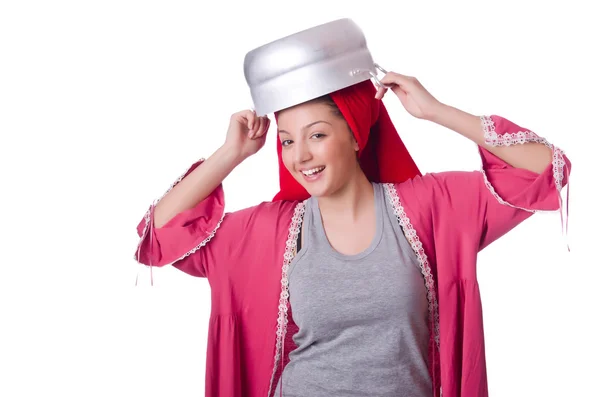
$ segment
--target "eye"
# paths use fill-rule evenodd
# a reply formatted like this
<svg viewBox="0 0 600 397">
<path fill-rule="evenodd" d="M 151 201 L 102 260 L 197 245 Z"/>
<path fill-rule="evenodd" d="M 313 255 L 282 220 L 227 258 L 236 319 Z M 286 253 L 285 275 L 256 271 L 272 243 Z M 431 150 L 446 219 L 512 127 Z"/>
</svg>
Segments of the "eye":
<svg viewBox="0 0 600 397">
<path fill-rule="evenodd" d="M 282 142 L 282 146 L 286 146 L 292 143 L 292 141 L 290 140 L 285 140 L 283 141 Z"/>
<path fill-rule="evenodd" d="M 323 137 L 325 137 L 325 134 L 321 133 L 316 133 L 312 135 L 311 138 L 315 138 L 317 139 Z"/>
</svg>

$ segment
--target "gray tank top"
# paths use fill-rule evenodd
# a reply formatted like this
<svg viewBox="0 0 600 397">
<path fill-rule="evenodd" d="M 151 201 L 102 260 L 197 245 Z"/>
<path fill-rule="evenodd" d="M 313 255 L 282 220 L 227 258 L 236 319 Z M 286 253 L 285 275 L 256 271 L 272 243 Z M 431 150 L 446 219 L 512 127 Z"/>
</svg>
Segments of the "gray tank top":
<svg viewBox="0 0 600 397">
<path fill-rule="evenodd" d="M 428 370 L 428 351 L 429 333 L 427 323 L 428 310 L 425 284 L 416 256 L 405 237 L 381 184 L 374 183 L 377 227 L 375 237 L 367 249 L 356 255 L 344 255 L 336 251 L 328 242 L 322 222 L 317 200 L 313 198 L 308 199 L 304 219 L 304 244 L 292 262 L 288 274 L 292 318 L 299 328 L 293 339 L 297 347 L 290 355 L 290 359 L 277 386 L 275 396 L 279 396 L 282 382 L 284 397 L 314 397 L 377 396 L 430 397 L 432 393 L 431 379 Z"/>
</svg>

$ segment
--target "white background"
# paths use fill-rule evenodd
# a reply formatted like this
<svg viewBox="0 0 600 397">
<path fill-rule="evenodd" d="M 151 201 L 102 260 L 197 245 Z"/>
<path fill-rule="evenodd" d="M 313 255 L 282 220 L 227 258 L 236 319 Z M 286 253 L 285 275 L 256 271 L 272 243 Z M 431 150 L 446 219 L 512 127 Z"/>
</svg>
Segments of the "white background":
<svg viewBox="0 0 600 397">
<path fill-rule="evenodd" d="M 415 76 L 441 101 L 475 114 L 498 114 L 538 133 L 564 149 L 573 162 L 568 253 L 558 213 L 536 215 L 480 253 L 478 270 L 483 302 L 490 396 L 600 396 L 597 385 L 599 348 L 597 280 L 599 276 L 597 195 L 599 130 L 598 125 L 598 19 L 587 2 L 490 2 L 446 4 L 416 1 L 341 2 L 325 1 L 262 1 L 202 4 L 198 1 L 7 1 L 0 6 L 0 169 L 2 173 L 0 261 L 0 396 L 201 396 L 204 392 L 205 347 L 211 293 L 206 279 L 193 278 L 173 268 L 154 269 L 154 287 L 150 287 L 150 271 L 132 260 L 138 239 L 134 229 L 146 209 L 196 158 L 208 156 L 223 143 L 230 114 L 253 105 L 243 75 L 243 58 L 248 51 L 267 42 L 336 18 L 351 17 L 362 27 L 375 60 L 389 70 Z M 390 91 L 384 100 L 402 137 L 423 172 L 477 169 L 480 162 L 473 144 L 457 134 L 431 123 L 411 118 Z M 265 149 L 235 170 L 225 182 L 228 211 L 232 211 L 271 199 L 278 189 L 274 122 Z"/>
</svg>

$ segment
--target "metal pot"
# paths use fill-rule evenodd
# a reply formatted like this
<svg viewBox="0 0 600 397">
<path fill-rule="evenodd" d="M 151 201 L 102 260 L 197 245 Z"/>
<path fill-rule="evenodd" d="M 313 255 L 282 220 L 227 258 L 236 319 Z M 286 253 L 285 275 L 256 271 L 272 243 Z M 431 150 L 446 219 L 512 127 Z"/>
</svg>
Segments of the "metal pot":
<svg viewBox="0 0 600 397">
<path fill-rule="evenodd" d="M 244 60 L 244 73 L 251 95 L 257 115 L 261 116 L 287 108 L 372 78 L 376 84 L 381 85 L 376 72 L 388 73 L 374 62 L 362 31 L 356 23 L 346 18 L 313 27 L 285 37 L 259 47 L 247 53 Z"/>
</svg>

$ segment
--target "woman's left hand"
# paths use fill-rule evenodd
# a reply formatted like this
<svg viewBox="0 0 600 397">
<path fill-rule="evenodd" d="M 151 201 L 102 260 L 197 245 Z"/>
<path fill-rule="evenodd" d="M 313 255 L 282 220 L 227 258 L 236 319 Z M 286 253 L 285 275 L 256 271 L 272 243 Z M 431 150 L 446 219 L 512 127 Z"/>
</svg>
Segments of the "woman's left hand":
<svg viewBox="0 0 600 397">
<path fill-rule="evenodd" d="M 414 77 L 402 75 L 394 72 L 388 72 L 380 81 L 384 84 L 390 86 L 392 90 L 397 96 L 408 113 L 417 118 L 422 119 L 430 120 L 442 104 L 427 91 L 418 80 Z M 379 87 L 375 98 L 382 99 L 387 91 L 385 88 Z"/>
</svg>

